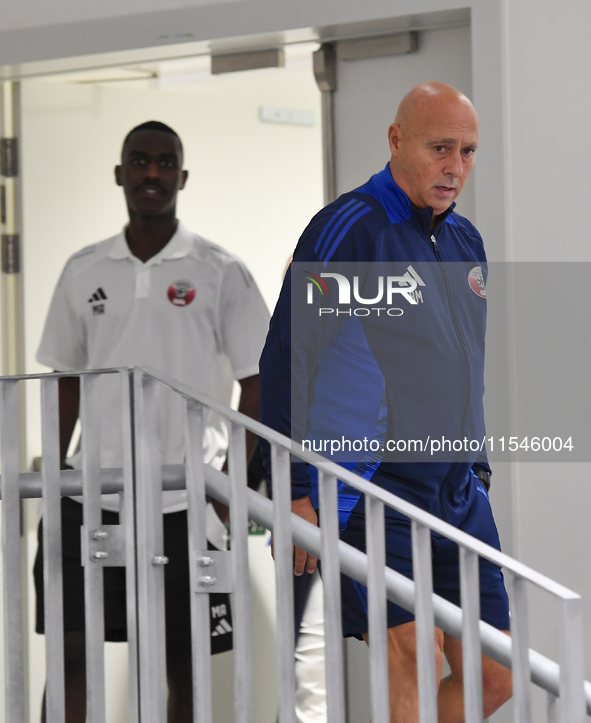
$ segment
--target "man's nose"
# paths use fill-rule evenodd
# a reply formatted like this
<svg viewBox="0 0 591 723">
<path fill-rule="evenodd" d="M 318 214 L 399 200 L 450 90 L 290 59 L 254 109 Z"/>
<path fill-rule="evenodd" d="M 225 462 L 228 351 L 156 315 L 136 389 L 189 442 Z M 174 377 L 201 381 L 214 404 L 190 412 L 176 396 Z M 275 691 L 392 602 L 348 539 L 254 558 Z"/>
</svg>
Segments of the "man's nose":
<svg viewBox="0 0 591 723">
<path fill-rule="evenodd" d="M 448 162 L 445 169 L 447 173 L 451 175 L 455 178 L 460 178 L 463 174 L 465 169 L 462 160 L 461 151 L 456 151 L 448 158 Z"/>
<path fill-rule="evenodd" d="M 159 178 L 160 170 L 158 163 L 154 159 L 146 165 L 145 170 L 145 176 L 148 178 Z"/>
</svg>

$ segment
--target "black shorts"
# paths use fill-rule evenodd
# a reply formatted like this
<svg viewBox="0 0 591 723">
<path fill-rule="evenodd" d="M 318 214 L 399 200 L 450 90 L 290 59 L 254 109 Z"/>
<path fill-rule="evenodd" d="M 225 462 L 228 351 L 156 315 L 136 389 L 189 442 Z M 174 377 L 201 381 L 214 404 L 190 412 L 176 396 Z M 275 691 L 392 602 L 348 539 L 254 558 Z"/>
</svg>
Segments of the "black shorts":
<svg viewBox="0 0 591 723">
<path fill-rule="evenodd" d="M 509 603 L 501 570 L 497 565 L 481 557 L 479 561 L 480 607 L 480 619 L 501 630 L 510 630 Z M 471 503 L 464 508 L 461 517 L 453 520 L 454 526 L 498 550 L 500 543 L 487 492 L 482 482 L 471 473 L 470 483 Z M 435 532 L 431 532 L 431 540 L 433 567 L 433 591 L 455 605 L 460 606 L 459 554 L 457 544 Z M 413 578 L 412 534 L 410 519 L 387 507 L 385 524 L 386 528 L 386 565 L 409 578 Z M 368 629 L 368 600 L 366 587 L 343 574 L 341 578 L 343 627 L 343 636 L 360 638 Z M 341 535 L 341 539 L 365 553 L 365 516 L 355 509 L 349 518 L 347 527 Z M 415 620 L 412 613 L 388 601 L 387 610 L 389 628 Z"/>
<path fill-rule="evenodd" d="M 165 581 L 166 639 L 167 649 L 176 658 L 191 658 L 190 613 L 190 590 L 188 548 L 187 513 L 183 511 L 163 515 L 164 537 L 164 554 L 170 559 L 165 568 Z M 81 564 L 81 540 L 80 530 L 83 519 L 83 505 L 69 498 L 61 498 L 62 533 L 64 632 L 83 631 L 85 627 L 84 592 L 84 570 Z M 113 642 L 127 641 L 125 567 L 104 567 L 105 640 Z M 210 609 L 211 650 L 213 654 L 231 650 L 233 641 L 230 601 L 228 593 L 214 593 L 209 595 Z M 44 609 L 42 519 L 38 531 L 38 549 L 33 570 L 36 592 L 36 633 L 44 634 Z M 105 526 L 119 523 L 119 513 L 102 510 L 102 522 Z"/>
</svg>

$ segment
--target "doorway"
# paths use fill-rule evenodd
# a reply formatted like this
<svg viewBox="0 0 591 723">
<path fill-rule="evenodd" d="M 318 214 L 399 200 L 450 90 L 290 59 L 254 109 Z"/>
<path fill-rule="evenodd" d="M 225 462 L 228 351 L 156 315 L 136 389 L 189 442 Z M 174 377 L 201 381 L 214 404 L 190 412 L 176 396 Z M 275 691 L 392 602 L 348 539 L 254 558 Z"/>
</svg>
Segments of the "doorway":
<svg viewBox="0 0 591 723">
<path fill-rule="evenodd" d="M 189 181 L 179 197 L 178 216 L 192 230 L 244 259 L 272 311 L 288 260 L 303 228 L 322 205 L 322 177 L 320 95 L 313 76 L 311 54 L 318 45 L 308 43 L 285 48 L 285 66 L 211 76 L 209 55 L 94 71 L 81 71 L 22 81 L 22 172 L 23 176 L 26 372 L 47 371 L 34 360 L 53 289 L 68 258 L 83 247 L 116 234 L 127 220 L 122 191 L 114 184 L 113 169 L 118 161 L 123 138 L 132 127 L 149 119 L 159 120 L 175 128 L 183 142 Z M 253 640 L 258 642 L 255 651 L 255 719 L 267 723 L 276 721 L 274 629 L 275 625 L 274 570 L 268 547 L 268 534 L 249 537 L 253 594 Z M 126 645 L 106 644 L 107 720 L 111 723 L 126 721 Z M 30 721 L 37 721 L 45 675 L 44 638 L 29 630 L 30 651 Z M 233 703 L 224 684 L 231 674 L 232 653 L 214 657 L 214 695 L 216 721 L 233 720 Z M 28 401 L 28 461 L 40 455 L 40 419 L 36 392 L 31 390 Z M 34 503 L 27 507 L 29 570 L 36 551 L 37 510 Z M 28 597 L 34 606 L 33 590 Z"/>
</svg>

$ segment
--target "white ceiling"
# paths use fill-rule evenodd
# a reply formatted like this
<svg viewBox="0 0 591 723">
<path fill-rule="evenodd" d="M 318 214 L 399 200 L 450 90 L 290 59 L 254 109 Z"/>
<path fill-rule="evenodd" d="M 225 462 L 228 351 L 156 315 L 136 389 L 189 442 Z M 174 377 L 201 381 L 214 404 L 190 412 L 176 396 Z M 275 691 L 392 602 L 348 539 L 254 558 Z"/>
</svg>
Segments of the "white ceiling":
<svg viewBox="0 0 591 723">
<path fill-rule="evenodd" d="M 454 4 L 454 0 L 315 0 L 0 0 L 0 78 L 13 79 L 45 75 L 52 72 L 92 67 L 119 66 L 124 62 L 144 62 L 167 57 L 273 48 L 289 43 L 318 40 L 330 41 L 347 37 L 359 37 L 466 24 L 470 18 L 470 8 L 431 11 L 439 3 Z M 427 12 L 419 13 L 419 4 L 430 6 Z M 417 14 L 407 15 L 410 3 Z"/>
<path fill-rule="evenodd" d="M 159 11 L 192 8 L 199 6 L 215 5 L 237 0 L 163 0 L 113 0 L 42 0 L 0 0 L 0 25 L 3 30 L 12 30 L 92 20 L 108 17 L 112 18 Z"/>
</svg>

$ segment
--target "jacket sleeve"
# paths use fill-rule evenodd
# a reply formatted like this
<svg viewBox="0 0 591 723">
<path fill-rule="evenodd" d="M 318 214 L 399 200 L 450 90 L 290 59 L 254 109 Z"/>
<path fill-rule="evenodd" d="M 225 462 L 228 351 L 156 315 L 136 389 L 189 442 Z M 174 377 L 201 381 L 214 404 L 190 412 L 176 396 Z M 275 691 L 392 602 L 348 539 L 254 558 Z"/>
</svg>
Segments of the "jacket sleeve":
<svg viewBox="0 0 591 723">
<path fill-rule="evenodd" d="M 262 423 L 293 439 L 296 435 L 292 421 L 292 396 L 297 390 L 292 390 L 291 347 L 291 268 L 287 274 L 270 326 L 266 342 L 260 362 L 260 419 Z M 307 464 L 292 457 L 292 499 L 297 499 L 310 494 L 311 482 Z M 264 463 L 271 481 L 272 477 L 269 443 L 261 439 L 260 444 Z M 304 395 L 305 391 L 300 389 L 299 394 Z M 271 482 L 269 488 L 272 492 Z"/>
<path fill-rule="evenodd" d="M 334 315 L 320 315 L 317 308 L 307 304 L 308 272 L 317 279 L 322 271 L 327 271 L 326 264 L 365 260 L 364 256 L 370 257 L 375 237 L 387 221 L 383 211 L 348 194 L 324 209 L 313 219 L 302 236 L 294 253 L 294 259 L 287 273 L 271 323 L 260 363 L 261 383 L 261 399 L 260 418 L 263 423 L 291 438 L 292 444 L 299 448 L 308 433 L 309 423 L 308 413 L 314 396 L 314 389 L 320 354 L 347 318 Z M 307 464 L 292 456 L 292 500 L 311 494 L 312 483 Z M 264 462 L 271 479 L 269 445 L 263 442 L 261 448 Z M 357 208 L 356 204 L 368 209 L 359 215 L 348 215 L 348 208 Z"/>
</svg>

